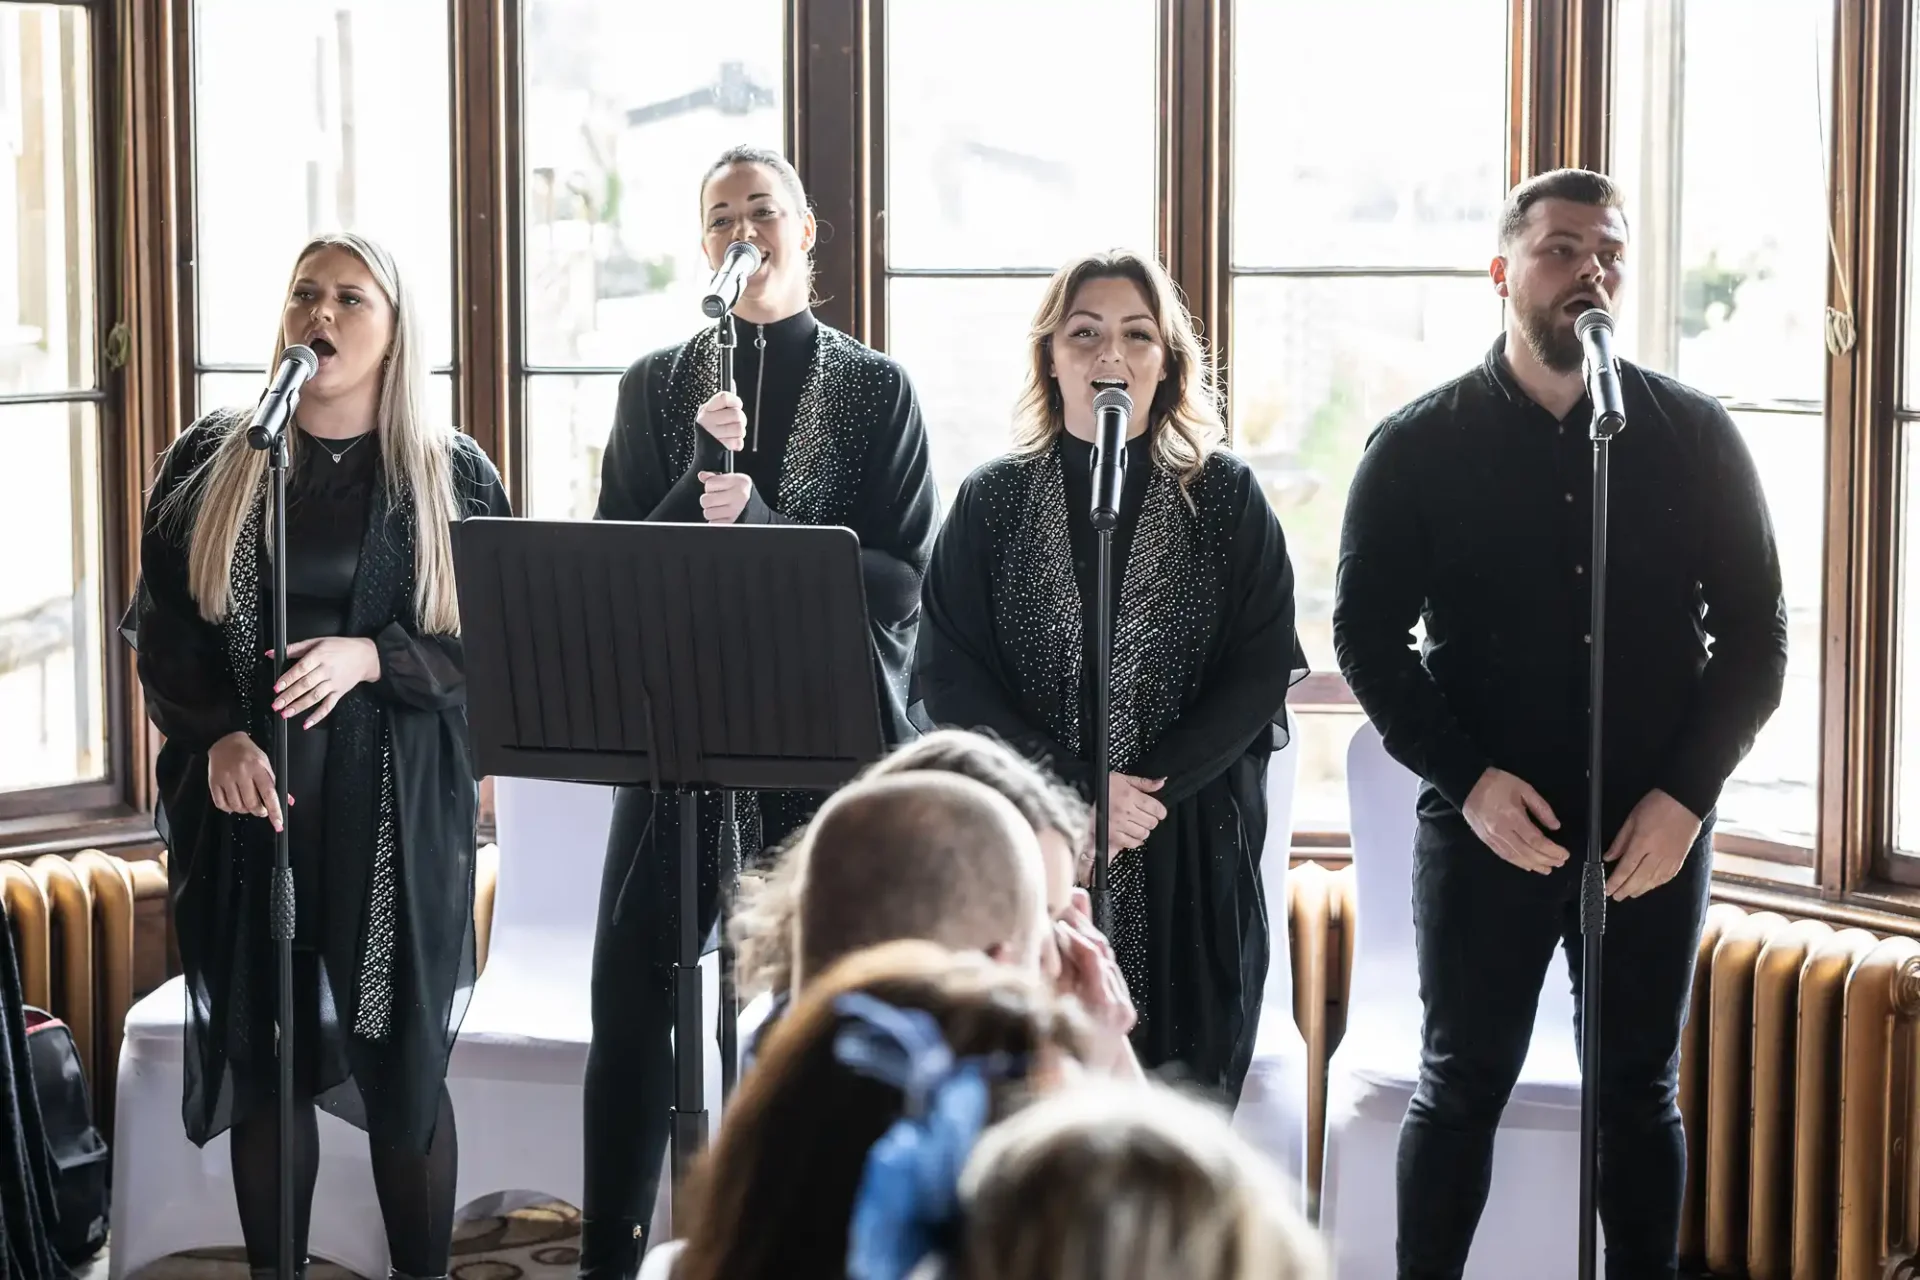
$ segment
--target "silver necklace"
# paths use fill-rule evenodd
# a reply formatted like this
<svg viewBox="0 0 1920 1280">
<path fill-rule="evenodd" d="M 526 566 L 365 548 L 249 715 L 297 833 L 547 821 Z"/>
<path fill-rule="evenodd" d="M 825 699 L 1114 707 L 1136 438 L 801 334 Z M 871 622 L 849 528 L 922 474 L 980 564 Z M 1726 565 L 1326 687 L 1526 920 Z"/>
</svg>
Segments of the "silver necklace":
<svg viewBox="0 0 1920 1280">
<path fill-rule="evenodd" d="M 367 432 L 353 438 L 351 442 L 337 451 L 330 447 L 325 439 L 309 434 L 309 438 L 319 445 L 335 464 L 339 464 L 347 453 L 374 432 Z"/>
</svg>

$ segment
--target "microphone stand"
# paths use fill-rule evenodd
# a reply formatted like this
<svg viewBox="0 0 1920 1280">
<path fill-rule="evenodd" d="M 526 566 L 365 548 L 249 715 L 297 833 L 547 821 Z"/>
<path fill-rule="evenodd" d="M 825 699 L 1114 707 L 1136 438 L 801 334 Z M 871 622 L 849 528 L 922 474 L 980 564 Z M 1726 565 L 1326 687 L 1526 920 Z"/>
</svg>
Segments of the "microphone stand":
<svg viewBox="0 0 1920 1280">
<path fill-rule="evenodd" d="M 292 953 L 296 922 L 295 889 L 290 857 L 291 810 L 288 791 L 289 724 L 286 716 L 273 713 L 272 760 L 281 825 L 275 836 L 274 870 L 270 886 L 270 935 L 274 944 L 277 975 L 276 1050 L 277 1065 L 278 1249 L 277 1277 L 292 1280 L 297 1275 L 294 1253 L 294 1181 L 292 1151 L 293 1107 L 293 982 Z M 273 515 L 271 623 L 275 685 L 284 675 L 287 663 L 287 549 L 286 496 L 293 403 L 290 399 L 285 422 L 268 445 Z"/>
<path fill-rule="evenodd" d="M 732 915 L 734 882 L 740 877 L 740 823 L 732 791 L 720 792 L 720 874 L 714 890 L 718 898 L 714 912 L 720 950 L 720 1100 L 723 1107 L 733 1096 L 733 1088 L 740 1076 L 740 997 L 734 982 L 732 941 L 727 937 L 727 920 Z M 740 341 L 733 324 L 733 312 L 729 309 L 717 325 L 720 363 L 720 387 L 727 391 L 734 391 L 733 354 Z M 733 449 L 726 450 L 725 470 L 733 471 Z"/>
<path fill-rule="evenodd" d="M 1093 517 L 1096 545 L 1095 600 L 1095 678 L 1093 720 L 1093 747 L 1095 776 L 1095 850 L 1091 892 L 1095 928 L 1108 937 L 1112 929 L 1109 872 L 1110 812 L 1111 799 L 1110 722 L 1112 647 L 1111 587 L 1112 579 L 1112 539 L 1117 517 L 1115 513 L 1099 512 Z"/>
<path fill-rule="evenodd" d="M 1603 412 L 1596 403 L 1589 431 L 1593 446 L 1590 607 L 1590 676 L 1586 852 L 1582 874 L 1580 912 L 1583 953 L 1580 1019 L 1582 1087 L 1581 1091 L 1578 1268 L 1580 1280 L 1595 1280 L 1597 1261 L 1597 1091 L 1601 1066 L 1602 972 L 1606 901 L 1602 838 L 1604 669 L 1610 451 L 1611 440 L 1625 425 L 1623 415 Z"/>
<path fill-rule="evenodd" d="M 1095 927 L 1110 937 L 1112 929 L 1109 853 L 1112 784 L 1110 729 L 1113 631 L 1112 542 L 1121 503 L 1122 484 L 1111 477 L 1125 474 L 1128 425 L 1133 407 L 1122 388 L 1101 390 L 1095 399 L 1096 425 L 1093 458 L 1091 522 L 1096 541 L 1094 648 L 1095 652 L 1094 699 L 1092 719 L 1095 813 L 1091 895 Z"/>
</svg>

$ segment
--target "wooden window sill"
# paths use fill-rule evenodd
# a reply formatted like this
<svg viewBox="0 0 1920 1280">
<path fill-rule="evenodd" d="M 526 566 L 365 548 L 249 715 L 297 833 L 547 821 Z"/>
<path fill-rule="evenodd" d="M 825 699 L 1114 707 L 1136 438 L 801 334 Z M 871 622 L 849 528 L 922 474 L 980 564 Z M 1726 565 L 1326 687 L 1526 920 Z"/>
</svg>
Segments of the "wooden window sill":
<svg viewBox="0 0 1920 1280">
<path fill-rule="evenodd" d="M 162 846 L 151 815 L 122 805 L 112 810 L 42 815 L 0 822 L 0 859 L 24 859 L 50 854 L 66 855 L 93 848 L 132 861 L 156 857 Z"/>
</svg>

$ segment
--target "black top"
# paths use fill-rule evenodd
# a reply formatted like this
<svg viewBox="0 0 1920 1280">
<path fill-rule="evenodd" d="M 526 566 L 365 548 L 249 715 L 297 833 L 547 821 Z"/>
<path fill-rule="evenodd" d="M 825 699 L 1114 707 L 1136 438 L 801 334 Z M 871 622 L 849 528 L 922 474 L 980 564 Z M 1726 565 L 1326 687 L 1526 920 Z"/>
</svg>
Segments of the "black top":
<svg viewBox="0 0 1920 1280">
<path fill-rule="evenodd" d="M 302 430 L 297 462 L 288 478 L 288 624 L 290 641 L 343 634 L 347 609 L 359 563 L 373 483 L 379 473 L 379 443 L 372 433 L 352 439 L 321 441 Z"/>
<path fill-rule="evenodd" d="M 769 523 L 777 519 L 764 495 L 778 493 L 780 468 L 797 411 L 802 383 L 811 361 L 818 323 L 809 309 L 766 326 L 736 320 L 735 391 L 742 401 L 747 417 L 747 446 L 736 455 L 735 468 L 753 477 L 754 501 L 741 520 L 745 523 Z M 723 450 L 707 436 L 707 460 L 718 465 Z"/>
<path fill-rule="evenodd" d="M 1431 783 L 1422 812 L 1458 810 L 1487 766 L 1514 772 L 1540 791 L 1568 831 L 1585 816 L 1593 448 L 1587 399 L 1559 421 L 1524 393 L 1504 359 L 1504 338 L 1473 371 L 1394 413 L 1371 436 L 1350 489 L 1339 562 L 1333 636 L 1341 670 L 1393 756 Z M 1786 660 L 1786 617 L 1775 541 L 1758 475 L 1741 435 L 1719 402 L 1660 374 L 1621 362 L 1626 425 L 1611 446 L 1602 827 L 1611 833 L 1649 790 L 1661 788 L 1703 820 L 1780 699 Z M 1415 618 L 1425 620 L 1423 653 L 1409 647 Z"/>
</svg>

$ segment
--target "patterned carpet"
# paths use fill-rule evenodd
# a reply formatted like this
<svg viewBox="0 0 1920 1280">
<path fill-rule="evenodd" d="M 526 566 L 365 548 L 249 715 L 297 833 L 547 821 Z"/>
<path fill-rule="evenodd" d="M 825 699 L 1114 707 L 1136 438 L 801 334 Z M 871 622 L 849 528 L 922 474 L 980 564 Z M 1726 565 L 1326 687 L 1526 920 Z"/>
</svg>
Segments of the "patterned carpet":
<svg viewBox="0 0 1920 1280">
<path fill-rule="evenodd" d="M 518 1209 L 499 1216 L 473 1218 L 456 1224 L 451 1276 L 456 1280 L 572 1280 L 577 1269 L 579 1221 L 577 1211 L 561 1203 L 546 1203 Z M 140 1270 L 131 1280 L 247 1280 L 244 1256 L 238 1249 L 218 1249 L 175 1255 Z M 356 1273 L 328 1264 L 315 1264 L 308 1273 L 310 1280 L 356 1280 Z M 108 1273 L 107 1253 L 76 1273 L 80 1280 L 105 1280 Z"/>
</svg>

